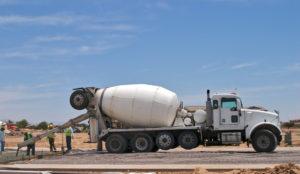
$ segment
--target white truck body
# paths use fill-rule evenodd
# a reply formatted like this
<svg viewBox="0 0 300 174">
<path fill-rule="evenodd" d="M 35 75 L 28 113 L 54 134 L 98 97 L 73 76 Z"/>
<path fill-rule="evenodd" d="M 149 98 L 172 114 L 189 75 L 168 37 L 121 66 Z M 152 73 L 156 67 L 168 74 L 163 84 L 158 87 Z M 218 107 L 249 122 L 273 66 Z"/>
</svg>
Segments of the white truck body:
<svg viewBox="0 0 300 174">
<path fill-rule="evenodd" d="M 224 94 L 217 94 L 212 97 L 213 103 L 213 126 L 215 130 L 225 131 L 232 130 L 245 130 L 245 139 L 251 139 L 251 136 L 254 130 L 260 126 L 264 126 L 268 125 L 277 129 L 277 130 L 281 135 L 280 125 L 279 114 L 274 112 L 248 109 L 243 108 L 242 101 L 236 94 L 230 93 L 226 93 Z M 231 110 L 234 106 L 236 109 Z M 216 106 L 216 102 L 218 102 L 218 106 Z"/>
<path fill-rule="evenodd" d="M 211 99 L 208 89 L 207 96 L 206 109 L 197 111 L 193 113 L 184 110 L 182 105 L 180 105 L 176 94 L 164 88 L 152 85 L 138 84 L 132 85 L 122 85 L 103 89 L 91 88 L 96 91 L 95 95 L 90 93 L 88 88 L 78 88 L 71 96 L 70 101 L 72 106 L 76 109 L 80 110 L 86 108 L 91 100 L 95 102 L 95 108 L 102 116 L 123 122 L 131 128 L 116 129 L 108 127 L 108 129 L 101 129 L 99 137 L 101 140 L 106 141 L 106 147 L 109 152 L 116 153 L 123 153 L 128 151 L 143 152 L 155 151 L 157 149 L 161 149 L 165 150 L 180 146 L 186 149 L 191 149 L 196 147 L 201 144 L 205 145 L 218 144 L 239 144 L 242 142 L 252 143 L 255 150 L 259 152 L 269 152 L 274 151 L 277 145 L 281 140 L 281 132 L 280 127 L 279 114 L 275 112 L 257 110 L 244 108 L 240 97 L 233 93 L 214 94 Z"/>
</svg>

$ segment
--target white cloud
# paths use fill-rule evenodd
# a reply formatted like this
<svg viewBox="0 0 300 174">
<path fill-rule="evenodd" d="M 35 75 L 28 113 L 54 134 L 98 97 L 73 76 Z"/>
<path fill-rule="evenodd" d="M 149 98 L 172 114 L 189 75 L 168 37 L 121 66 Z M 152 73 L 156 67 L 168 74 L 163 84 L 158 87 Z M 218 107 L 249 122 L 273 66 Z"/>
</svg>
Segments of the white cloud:
<svg viewBox="0 0 300 174">
<path fill-rule="evenodd" d="M 29 59 L 35 60 L 43 58 L 52 56 L 54 57 L 58 56 L 73 55 L 72 50 L 64 48 L 55 48 L 39 47 L 35 47 L 33 48 L 17 48 L 14 50 L 4 52 L 0 52 L 0 59 L 12 59 L 16 58 Z"/>
<path fill-rule="evenodd" d="M 1 96 L 0 100 L 0 104 L 6 104 L 10 103 L 12 104 L 15 102 L 29 101 L 38 99 L 47 98 L 51 98 L 56 96 L 58 95 L 52 92 L 42 91 L 42 92 L 39 90 L 37 89 L 46 88 L 48 87 L 52 84 L 48 83 L 46 84 L 38 84 L 31 86 L 20 86 L 8 87 L 4 87 L 0 88 L 0 96 Z"/>
<path fill-rule="evenodd" d="M 65 107 L 68 106 L 67 98 L 69 94 L 67 94 L 64 92 L 51 89 L 52 83 L 42 83 L 40 84 L 34 84 L 31 86 L 26 86 L 22 85 L 2 87 L 0 89 L 0 111 L 1 119 L 10 119 L 15 120 L 24 119 L 24 118 L 30 121 L 41 121 L 45 120 L 49 121 L 62 120 L 60 121 L 68 120 L 68 114 L 72 113 L 71 107 Z"/>
<path fill-rule="evenodd" d="M 87 17 L 83 16 L 67 15 L 54 15 L 34 16 L 29 16 L 13 15 L 10 15 L 6 16 L 0 16 L 0 25 L 10 25 L 23 24 L 30 25 L 28 24 L 43 25 L 68 25 L 77 22 L 86 20 Z"/>
<path fill-rule="evenodd" d="M 69 46 L 63 47 L 51 47 L 40 45 L 31 45 L 13 49 L 8 51 L 0 51 L 0 59 L 27 59 L 36 60 L 48 58 L 55 59 L 75 57 L 83 55 L 102 55 L 104 52 L 114 48 L 121 47 L 125 45 L 125 44 L 121 45 L 123 44 L 112 42 L 105 42 L 101 43 L 95 43 L 89 44 L 79 43 L 74 46 L 68 47 Z"/>
<path fill-rule="evenodd" d="M 300 83 L 293 83 L 291 84 L 280 84 L 274 85 L 258 86 L 241 88 L 239 91 L 240 91 L 251 94 L 256 93 L 274 92 L 283 91 L 293 89 L 299 89 L 300 87 Z"/>
<path fill-rule="evenodd" d="M 102 31 L 118 31 L 129 32 L 136 31 L 137 29 L 137 27 L 132 25 L 126 24 L 93 24 L 89 25 L 84 25 L 80 28 L 84 30 Z"/>
<path fill-rule="evenodd" d="M 287 69 L 291 71 L 300 71 L 300 63 L 295 63 L 293 64 L 288 66 Z"/>
<path fill-rule="evenodd" d="M 110 44 L 105 45 L 101 45 L 102 44 L 98 45 L 83 45 L 79 47 L 79 52 L 83 54 L 101 54 L 105 51 L 110 49 L 114 47 L 113 45 L 108 45 Z"/>
<path fill-rule="evenodd" d="M 14 0 L 0 0 L 0 5 L 9 5 L 16 4 L 20 1 Z"/>
<path fill-rule="evenodd" d="M 43 42 L 48 42 L 63 41 L 74 41 L 78 39 L 77 37 L 70 36 L 56 35 L 54 36 L 39 36 L 34 39 L 34 42 L 40 43 Z"/>
<path fill-rule="evenodd" d="M 124 45 L 126 45 L 128 39 L 133 39 L 138 32 L 139 27 L 120 21 L 114 21 L 114 18 L 110 18 L 103 20 L 99 17 L 68 14 L 51 14 L 53 15 L 31 16 L 12 15 L 6 16 L 0 16 L 0 26 L 13 25 L 12 28 L 16 25 L 46 25 L 62 27 L 71 25 L 72 29 L 76 30 L 89 30 L 78 36 L 70 36 L 62 34 L 57 34 L 41 36 L 36 36 L 32 39 L 23 42 L 21 46 L 17 46 L 8 48 L 3 48 L 0 52 L 0 59 L 22 58 L 31 59 L 49 58 L 53 59 L 71 56 L 90 55 L 98 55 L 103 54 L 104 51 Z M 56 42 L 60 45 L 46 44 L 39 44 L 42 43 L 50 43 L 52 42 Z M 95 38 L 94 33 L 100 31 L 99 37 Z M 62 43 L 65 42 L 72 42 L 72 44 Z M 104 43 L 99 44 L 99 40 Z"/>
<path fill-rule="evenodd" d="M 171 8 L 169 4 L 168 5 L 167 1 L 165 1 L 161 0 L 157 2 L 156 5 L 157 7 L 161 9 L 170 10 Z"/>
<path fill-rule="evenodd" d="M 250 2 L 251 0 L 206 0 L 206 1 L 211 1 L 211 2 Z M 253 0 L 252 1 L 253 1 Z"/>
<path fill-rule="evenodd" d="M 135 31 L 138 29 L 136 26 L 122 22 L 123 21 L 113 21 L 116 20 L 112 17 L 106 17 L 103 19 L 99 19 L 99 17 L 91 16 L 76 15 L 68 14 L 51 14 L 49 15 L 32 16 L 16 15 L 4 15 L 0 16 L 0 26 L 9 25 L 35 25 L 58 26 L 67 26 L 72 25 L 76 29 L 80 29 L 98 31 L 119 31 L 130 32 Z M 110 20 L 106 19 L 108 18 L 112 20 Z"/>
<path fill-rule="evenodd" d="M 250 67 L 255 65 L 255 63 L 240 63 L 242 64 L 237 64 L 232 66 L 231 69 L 241 69 Z"/>
</svg>

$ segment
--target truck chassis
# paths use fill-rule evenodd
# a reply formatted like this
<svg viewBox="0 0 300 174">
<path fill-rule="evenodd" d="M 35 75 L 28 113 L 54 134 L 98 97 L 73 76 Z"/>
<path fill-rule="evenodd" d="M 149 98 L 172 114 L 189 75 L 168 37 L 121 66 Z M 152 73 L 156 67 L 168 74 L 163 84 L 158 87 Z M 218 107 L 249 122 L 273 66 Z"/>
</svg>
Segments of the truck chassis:
<svg viewBox="0 0 300 174">
<path fill-rule="evenodd" d="M 191 126 L 187 127 L 170 127 L 148 128 L 141 128 L 119 129 L 111 129 L 103 130 L 100 136 L 100 139 L 106 142 L 106 148 L 108 152 L 113 153 L 137 152 L 154 152 L 160 149 L 167 150 L 175 148 L 179 146 L 179 145 L 185 149 L 191 149 L 197 147 L 202 141 L 202 133 L 201 126 Z"/>
</svg>

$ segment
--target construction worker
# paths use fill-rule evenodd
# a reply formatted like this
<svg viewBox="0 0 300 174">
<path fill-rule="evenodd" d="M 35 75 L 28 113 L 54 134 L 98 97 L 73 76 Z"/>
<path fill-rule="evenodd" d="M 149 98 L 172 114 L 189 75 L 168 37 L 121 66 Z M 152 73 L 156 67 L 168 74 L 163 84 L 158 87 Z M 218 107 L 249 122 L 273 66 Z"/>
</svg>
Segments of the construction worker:
<svg viewBox="0 0 300 174">
<path fill-rule="evenodd" d="M 66 128 L 64 132 L 66 137 L 67 151 L 65 152 L 70 152 L 72 149 L 72 144 L 71 146 L 72 142 L 71 143 L 73 136 L 73 130 L 71 126 L 67 128 Z"/>
<path fill-rule="evenodd" d="M 49 143 L 50 148 L 50 152 L 56 151 L 55 142 L 55 133 L 53 133 L 55 132 L 51 133 L 47 136 Z M 53 129 L 53 125 L 51 122 L 48 126 L 49 131 L 50 130 Z"/>
<path fill-rule="evenodd" d="M 3 152 L 4 151 L 5 143 L 5 128 L 3 127 L 1 127 L 0 132 L 0 148 L 1 146 L 0 151 Z"/>
<path fill-rule="evenodd" d="M 32 153 L 32 155 L 35 155 L 35 144 L 34 143 L 32 144 L 27 145 L 27 156 L 31 155 L 30 154 L 30 149 Z M 31 132 L 25 132 L 24 135 L 24 141 L 31 139 L 32 139 L 33 136 L 32 136 Z"/>
</svg>

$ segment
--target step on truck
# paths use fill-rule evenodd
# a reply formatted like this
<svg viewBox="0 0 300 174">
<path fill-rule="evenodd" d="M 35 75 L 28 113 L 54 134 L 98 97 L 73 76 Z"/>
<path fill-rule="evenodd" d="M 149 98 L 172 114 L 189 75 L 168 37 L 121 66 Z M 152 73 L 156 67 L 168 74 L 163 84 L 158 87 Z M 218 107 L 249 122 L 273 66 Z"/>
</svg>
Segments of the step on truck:
<svg viewBox="0 0 300 174">
<path fill-rule="evenodd" d="M 179 146 L 185 149 L 192 149 L 202 145 L 237 145 L 243 142 L 250 143 L 256 152 L 273 152 L 281 141 L 281 134 L 279 116 L 279 112 L 276 111 L 272 112 L 256 108 L 249 109 L 244 107 L 241 99 L 236 93 L 219 93 L 215 94 L 210 97 L 210 91 L 207 89 L 207 96 L 206 107 L 203 109 L 199 109 L 194 112 L 187 111 L 179 101 L 177 95 L 173 92 L 162 87 L 143 84 L 133 84 L 131 85 L 123 85 L 106 88 L 77 88 L 72 94 L 70 98 L 70 103 L 73 108 L 80 110 L 91 108 L 95 109 L 98 121 L 97 123 L 98 127 L 97 138 L 105 142 L 106 150 L 110 153 L 143 152 L 154 152 L 160 149 L 167 150 L 175 148 Z M 122 128 L 115 128 L 112 124 L 113 119 L 123 124 Z"/>
</svg>

